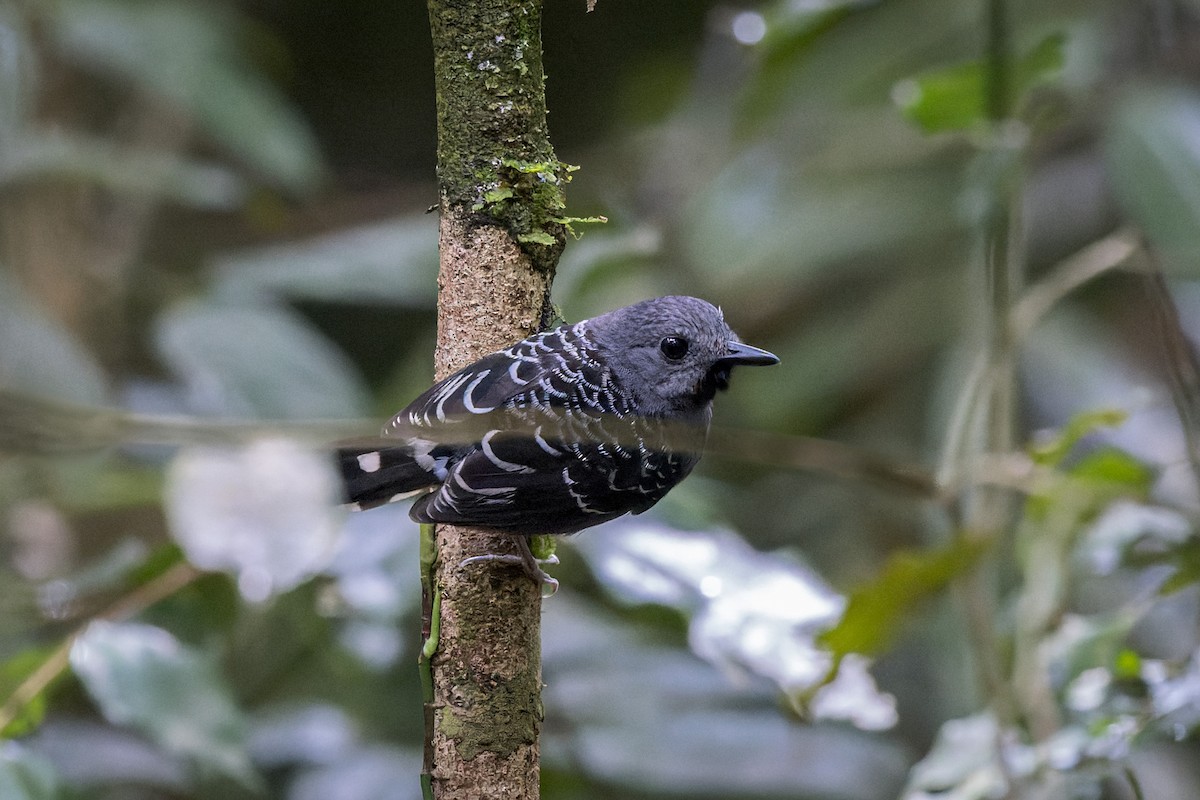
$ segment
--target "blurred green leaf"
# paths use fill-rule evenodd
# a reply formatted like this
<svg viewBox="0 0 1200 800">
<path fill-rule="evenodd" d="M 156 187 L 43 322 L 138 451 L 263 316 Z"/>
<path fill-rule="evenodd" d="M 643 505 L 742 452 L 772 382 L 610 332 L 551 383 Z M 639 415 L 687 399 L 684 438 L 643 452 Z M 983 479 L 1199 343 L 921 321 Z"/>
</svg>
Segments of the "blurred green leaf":
<svg viewBox="0 0 1200 800">
<path fill-rule="evenodd" d="M 1141 500 L 1148 494 L 1154 479 L 1154 471 L 1131 455 L 1114 447 L 1103 447 L 1085 455 L 1064 472 L 1070 479 L 1051 482 L 1045 489 L 1029 496 L 1026 505 L 1026 513 L 1029 520 L 1041 523 L 1048 520 L 1052 512 L 1057 512 L 1062 520 L 1061 510 L 1071 509 L 1075 525 L 1091 520 L 1112 502 L 1122 498 Z"/>
<path fill-rule="evenodd" d="M 885 272 L 895 251 L 936 238 L 943 247 L 962 224 L 951 212 L 962 186 L 959 175 L 915 169 L 862 170 L 852 175 L 839 175 L 835 181 L 820 172 L 796 174 L 791 154 L 757 149 L 735 159 L 688 204 L 685 233 L 688 260 L 717 295 L 743 296 L 748 285 L 784 285 L 784 281 L 817 281 L 844 274 L 848 263 L 874 277 Z"/>
<path fill-rule="evenodd" d="M 18 653 L 0 665 L 0 703 L 7 701 L 16 689 L 46 661 L 52 651 L 50 648 L 31 648 Z M 27 735 L 40 725 L 45 715 L 46 697 L 44 691 L 34 696 L 17 714 L 7 726 L 0 730 L 0 740 Z M 1 792 L 0 797 L 8 797 Z"/>
<path fill-rule="evenodd" d="M 93 621 L 76 640 L 69 655 L 72 668 L 110 723 L 138 728 L 168 752 L 185 757 L 204 772 L 226 776 L 250 788 L 261 783 L 246 752 L 247 725 L 228 688 L 211 660 L 181 643 L 164 629 L 144 624 Z"/>
<path fill-rule="evenodd" d="M 337 231 L 327 235 L 268 247 L 245 250 L 221 257 L 214 265 L 216 280 L 213 292 L 218 299 L 242 304 L 249 300 L 282 298 L 351 303 L 389 304 L 407 308 L 433 308 L 436 300 L 437 250 L 437 221 L 422 214 Z"/>
<path fill-rule="evenodd" d="M 1074 557 L 1085 565 L 1091 574 L 1111 575 L 1120 567 L 1142 568 L 1173 563 L 1177 549 L 1188 545 L 1195 537 L 1195 525 L 1188 515 L 1169 507 L 1147 504 L 1119 498 L 1105 507 L 1094 524 L 1090 524 L 1074 548 Z"/>
<path fill-rule="evenodd" d="M 921 552 L 901 552 L 894 554 L 874 580 L 851 593 L 848 605 L 837 625 L 821 634 L 818 641 L 839 656 L 851 653 L 876 654 L 886 649 L 898 634 L 915 606 L 939 592 L 953 579 L 973 567 L 989 546 L 986 542 L 964 537 L 949 546 L 936 550 Z"/>
<path fill-rule="evenodd" d="M 1125 93 L 1115 105 L 1109 131 L 1106 154 L 1109 176 L 1114 193 L 1124 208 L 1167 256 L 1173 265 L 1196 275 L 1196 255 L 1200 253 L 1200 99 L 1193 90 L 1177 87 L 1136 86 Z"/>
<path fill-rule="evenodd" d="M 52 764 L 41 756 L 33 753 L 29 749 L 14 743 L 0 742 L 0 798 L 7 800 L 61 800 L 66 796 Z"/>
<path fill-rule="evenodd" d="M 836 75 L 828 69 L 828 58 L 842 55 L 836 43 L 840 36 L 866 38 L 869 44 L 857 51 L 862 57 L 859 63 L 873 65 L 886 60 L 891 53 L 881 53 L 869 36 L 863 37 L 863 26 L 870 27 L 872 6 L 882 5 L 869 0 L 819 0 L 807 3 L 780 1 L 764 5 L 765 35 L 758 47 L 762 55 L 762 63 L 749 87 L 750 91 L 743 105 L 748 120 L 755 125 L 773 120 L 782 111 L 781 106 L 792 106 L 794 101 L 817 95 L 808 89 L 819 83 L 821 97 L 844 90 L 846 80 L 854 80 L 848 69 Z M 813 73 L 821 76 L 812 84 L 806 83 Z M 888 42 L 900 39 L 893 30 Z"/>
<path fill-rule="evenodd" d="M 588 309 L 619 306 L 622 300 L 604 298 L 604 292 L 613 290 L 624 280 L 652 280 L 653 276 L 649 267 L 651 260 L 662 253 L 662 231 L 651 224 L 628 229 L 613 225 L 605 229 L 597 230 L 566 248 L 560 261 L 555 280 L 555 293 L 565 299 L 563 312 L 566 319 L 574 319 L 586 314 Z M 588 297 L 592 302 L 586 305 L 580 302 L 584 296 L 601 295 Z M 665 293 L 651 288 L 641 294 Z M 576 305 L 582 309 L 579 314 L 572 313 Z"/>
<path fill-rule="evenodd" d="M 167 0 L 149 3 L 130 0 L 66 0 L 52 5 L 50 32 L 63 56 L 144 87 L 169 99 L 190 115 L 208 135 L 266 177 L 292 192 L 312 190 L 320 176 L 320 158 L 314 138 L 286 100 L 255 72 L 238 49 L 237 25 L 226 7 Z"/>
<path fill-rule="evenodd" d="M 1092 484 L 1106 495 L 1116 494 L 1121 495 L 1132 494 L 1138 498 L 1144 497 L 1149 491 L 1154 479 L 1154 471 L 1131 455 L 1116 448 L 1104 447 L 1086 455 L 1069 470 L 1069 474 Z"/>
<path fill-rule="evenodd" d="M 889 280 L 876 279 L 869 288 L 816 305 L 807 316 L 771 346 L 789 369 L 739 376 L 739 387 L 752 382 L 757 391 L 741 391 L 721 405 L 738 402 L 744 419 L 737 424 L 771 425 L 784 420 L 796 430 L 815 431 L 846 413 L 844 398 L 861 395 L 880 385 L 894 392 L 898 382 L 910 377 L 908 365 L 914 365 L 955 332 L 962 303 L 961 287 L 953 281 L 908 274 Z"/>
<path fill-rule="evenodd" d="M 300 317 L 276 306 L 236 306 L 195 302 L 171 308 L 159 318 L 155 338 L 160 354 L 187 390 L 193 407 L 197 412 L 225 416 L 278 419 L 346 418 L 364 416 L 367 408 L 367 391 L 343 354 Z"/>
<path fill-rule="evenodd" d="M 1122 656 L 1123 648 L 1129 637 L 1131 630 L 1141 617 L 1140 611 L 1126 607 L 1103 613 L 1086 615 L 1070 613 L 1063 616 L 1054 628 L 1042 639 L 1041 648 L 1056 689 L 1061 690 L 1083 673 L 1095 669 L 1113 670 Z M 1124 658 L 1128 666 L 1128 656 Z"/>
<path fill-rule="evenodd" d="M 59 482 L 56 488 L 56 498 L 65 509 L 75 513 L 82 513 L 136 507 L 145 507 L 155 505 L 161 496 L 163 477 L 160 469 L 146 465 L 123 462 L 114 459 L 96 465 L 91 469 L 59 469 Z"/>
<path fill-rule="evenodd" d="M 865 4 L 858 0 L 819 0 L 815 2 L 799 3 L 789 2 L 772 4 L 766 17 L 766 34 L 760 45 L 771 59 L 795 58 L 805 46 L 848 13 Z"/>
<path fill-rule="evenodd" d="M 1118 680 L 1140 680 L 1143 661 L 1141 656 L 1135 651 L 1123 646 L 1117 653 L 1113 660 L 1112 669 L 1114 677 Z"/>
<path fill-rule="evenodd" d="M 904 115 L 928 133 L 966 129 L 983 121 L 985 114 L 984 91 L 984 67 L 979 61 L 972 61 L 902 82 L 894 92 L 894 97 Z"/>
<path fill-rule="evenodd" d="M 145 557 L 129 576 L 131 581 L 136 585 L 141 585 L 161 576 L 184 560 L 183 552 L 177 544 L 169 543 L 157 547 Z"/>
<path fill-rule="evenodd" d="M 1163 594 L 1172 594 L 1194 585 L 1200 582 L 1200 539 L 1194 535 L 1163 550 L 1146 553 L 1132 552 L 1127 560 L 1130 565 L 1142 567 L 1168 564 L 1174 567 L 1174 571 L 1162 584 L 1158 590 Z"/>
<path fill-rule="evenodd" d="M 1066 35 L 1060 32 L 1045 37 L 1030 51 L 1025 56 L 1017 66 L 1019 85 L 1026 89 L 1053 79 L 1062 71 L 1064 63 L 1064 50 L 1066 42 Z"/>
<path fill-rule="evenodd" d="M 141 616 L 145 622 L 169 629 L 180 640 L 197 646 L 212 641 L 217 637 L 227 636 L 235 624 L 241 611 L 240 596 L 232 581 L 222 573 L 211 573 L 199 577 L 185 587 L 147 609 Z M 174 550 L 176 546 L 172 545 L 164 550 Z"/>
<path fill-rule="evenodd" d="M 1101 409 L 1103 410 L 1085 411 L 1073 416 L 1063 428 L 1047 438 L 1036 442 L 1029 447 L 1030 455 L 1037 464 L 1047 467 L 1057 467 L 1083 438 L 1101 427 L 1112 427 L 1120 425 L 1127 417 L 1127 413 L 1120 410 Z"/>
<path fill-rule="evenodd" d="M 964 130 L 983 122 L 985 117 L 986 67 L 982 61 L 974 60 L 952 66 L 901 82 L 894 91 L 893 96 L 904 115 L 928 133 Z M 1020 60 L 1015 69 L 1015 99 L 1019 103 L 1026 92 L 1054 77 L 1062 68 L 1065 37 L 1060 33 L 1045 38 Z"/>
<path fill-rule="evenodd" d="M 0 151 L 0 184 L 41 179 L 68 179 L 91 182 L 112 190 L 166 199 L 201 208 L 227 210 L 234 208 L 243 201 L 245 193 L 243 182 L 229 170 L 220 166 L 191 161 L 167 152 L 136 151 L 121 147 L 109 140 L 57 132 L 52 134 L 42 133 L 11 139 Z"/>
</svg>

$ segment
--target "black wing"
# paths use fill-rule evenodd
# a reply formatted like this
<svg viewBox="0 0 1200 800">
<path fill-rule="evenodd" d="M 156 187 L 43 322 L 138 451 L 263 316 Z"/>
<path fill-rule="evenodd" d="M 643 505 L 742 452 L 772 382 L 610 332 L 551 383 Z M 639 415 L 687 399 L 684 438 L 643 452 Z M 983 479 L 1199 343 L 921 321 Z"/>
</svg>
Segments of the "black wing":
<svg viewBox="0 0 1200 800">
<path fill-rule="evenodd" d="M 433 487 L 445 480 L 452 465 L 476 448 L 482 435 L 496 425 L 507 427 L 517 421 L 511 419 L 505 424 L 505 403 L 510 396 L 552 364 L 551 345 L 539 344 L 548 337 L 544 334 L 488 356 L 436 383 L 390 420 L 384 428 L 383 436 L 397 441 L 395 445 L 371 444 L 342 446 L 338 453 L 347 499 L 361 508 L 369 508 L 383 504 L 425 487 Z"/>
<path fill-rule="evenodd" d="M 627 513 L 648 509 L 691 470 L 698 455 L 669 452 L 655 421 L 637 417 L 629 395 L 621 390 L 582 323 L 541 333 L 484 358 L 434 385 L 388 422 L 385 434 L 425 443 L 425 458 L 442 485 L 415 503 L 411 515 L 419 521 L 481 526 L 524 533 L 571 533 Z"/>
<path fill-rule="evenodd" d="M 478 525 L 524 533 L 572 533 L 628 513 L 640 513 L 653 505 L 690 472 L 696 461 L 696 456 L 653 451 L 643 447 L 630 448 L 604 439 L 606 434 L 596 431 L 583 438 L 571 433 L 567 442 L 538 426 L 532 437 L 492 430 L 476 449 L 452 466 L 450 474 L 437 491 L 417 500 L 412 515 L 420 521 Z"/>
<path fill-rule="evenodd" d="M 597 397 L 603 385 L 611 385 L 611 373 L 600 360 L 582 324 L 561 327 L 532 336 L 510 347 L 487 356 L 433 385 L 394 417 L 384 429 L 385 435 L 414 428 L 434 428 L 468 422 L 476 418 L 507 414 L 510 409 L 523 407 L 532 402 L 545 407 L 571 408 L 575 394 Z"/>
</svg>

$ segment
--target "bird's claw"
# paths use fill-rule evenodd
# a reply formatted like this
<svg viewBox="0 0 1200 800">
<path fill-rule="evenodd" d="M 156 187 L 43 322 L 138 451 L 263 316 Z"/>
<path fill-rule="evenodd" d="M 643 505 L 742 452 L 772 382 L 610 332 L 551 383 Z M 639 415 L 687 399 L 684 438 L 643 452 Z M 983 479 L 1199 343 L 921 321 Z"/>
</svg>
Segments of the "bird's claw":
<svg viewBox="0 0 1200 800">
<path fill-rule="evenodd" d="M 553 554 L 543 559 L 534 558 L 526 540 L 522 537 L 518 541 L 518 554 L 499 554 L 491 553 L 468 557 L 459 562 L 459 568 L 478 563 L 499 563 L 520 566 L 529 578 L 542 587 L 542 597 L 549 597 L 555 594 L 560 586 L 559 581 L 542 569 L 542 565 L 554 565 L 560 563 L 557 555 Z"/>
</svg>

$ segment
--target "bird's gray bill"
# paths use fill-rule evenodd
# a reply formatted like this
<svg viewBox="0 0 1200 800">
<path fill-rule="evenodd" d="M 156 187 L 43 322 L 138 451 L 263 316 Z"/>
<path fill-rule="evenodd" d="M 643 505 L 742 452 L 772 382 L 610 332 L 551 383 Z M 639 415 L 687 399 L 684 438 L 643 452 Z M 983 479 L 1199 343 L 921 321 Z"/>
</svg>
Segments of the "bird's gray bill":
<svg viewBox="0 0 1200 800">
<path fill-rule="evenodd" d="M 728 354 L 720 359 L 723 363 L 758 366 L 765 366 L 778 364 L 780 359 L 768 351 L 739 342 L 730 341 L 728 345 Z"/>
</svg>

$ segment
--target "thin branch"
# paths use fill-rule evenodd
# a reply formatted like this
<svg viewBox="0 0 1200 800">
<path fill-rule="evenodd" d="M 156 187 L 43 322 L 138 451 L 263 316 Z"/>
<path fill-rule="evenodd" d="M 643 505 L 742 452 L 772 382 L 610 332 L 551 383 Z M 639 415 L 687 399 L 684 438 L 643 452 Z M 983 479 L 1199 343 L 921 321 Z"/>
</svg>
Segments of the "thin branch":
<svg viewBox="0 0 1200 800">
<path fill-rule="evenodd" d="M 72 404 L 0 388 L 0 452 L 45 455 L 76 454 L 131 444 L 177 446 L 194 445 L 232 445 L 267 436 L 278 436 L 316 444 L 326 443 L 333 439 L 355 436 L 379 430 L 377 421 L 348 420 L 278 421 L 203 418 L 199 416 L 138 414 L 119 409 Z"/>
<path fill-rule="evenodd" d="M 948 431 L 945 461 L 937 473 L 944 479 L 961 473 L 973 430 L 982 426 L 983 441 L 977 445 L 985 452 L 1008 452 L 1013 448 L 1015 404 L 1013 297 L 1022 274 L 1018 260 L 1021 248 L 1013 246 L 1019 218 L 1019 195 L 1008 172 L 1013 165 L 997 165 L 987 187 L 988 207 L 981 231 L 986 284 L 987 336 L 981 364 L 974 367 L 951 422 L 961 428 Z M 996 646 L 995 623 L 997 596 L 996 578 L 983 562 L 953 584 L 963 606 L 976 675 L 1000 721 L 1010 723 L 1015 705 L 1010 688 L 1006 685 L 1004 665 Z M 1011 47 L 1007 3 L 1003 0 L 987 0 L 984 28 L 986 35 L 984 99 L 991 124 L 992 147 L 1006 147 L 1004 132 L 1011 113 Z M 964 491 L 955 532 L 960 537 L 998 539 L 1010 516 L 1010 502 L 1007 494 L 986 486 L 973 486 Z"/>
<path fill-rule="evenodd" d="M 715 428 L 710 432 L 710 451 L 713 455 L 745 462 L 814 472 L 839 478 L 873 484 L 918 498 L 938 500 L 941 496 L 933 476 L 922 467 L 893 460 L 850 445 L 831 440 L 756 431 Z"/>
<path fill-rule="evenodd" d="M 138 587 L 119 599 L 93 619 L 116 621 L 124 620 L 134 616 L 183 588 L 203 574 L 187 562 L 180 562 L 155 578 Z M 77 638 L 86 628 L 86 623 L 71 632 L 37 669 L 18 685 L 0 707 L 0 730 L 6 728 L 30 702 L 46 689 L 68 666 L 71 648 Z"/>
<path fill-rule="evenodd" d="M 1016 344 L 1026 339 L 1034 327 L 1060 302 L 1068 295 L 1095 278 L 1126 264 L 1142 247 L 1141 237 L 1133 230 L 1123 229 L 1092 243 L 1060 262 L 1044 277 L 1025 292 L 1012 310 L 1011 324 Z"/>
<path fill-rule="evenodd" d="M 1011 90 L 1012 58 L 1007 6 L 1005 0 L 987 0 L 985 29 L 987 37 L 986 46 L 986 61 L 985 100 L 988 117 L 993 123 L 1002 124 L 1010 117 L 1012 96 Z"/>
<path fill-rule="evenodd" d="M 1058 263 L 1040 280 L 1025 291 L 1012 308 L 1009 325 L 1011 346 L 1017 350 L 1047 314 L 1070 294 L 1094 279 L 1126 265 L 1142 248 L 1141 239 L 1135 231 L 1122 230 L 1092 243 Z M 989 361 L 989 353 L 985 348 L 975 356 L 952 409 L 936 475 L 937 482 L 946 491 L 954 483 L 961 492 L 965 487 L 957 473 L 960 469 L 967 439 L 977 420 L 983 398 L 990 394 L 997 375 Z"/>
<path fill-rule="evenodd" d="M 321 446 L 339 438 L 338 445 L 392 446 L 408 432 L 398 429 L 389 437 L 376 437 L 377 420 L 298 421 L 294 422 L 203 418 L 183 415 L 132 414 L 121 410 L 75 405 L 0 389 L 0 452 L 41 454 L 67 454 L 124 445 L 236 445 L 261 436 L 282 436 Z M 712 455 L 782 468 L 803 470 L 882 486 L 905 494 L 937 500 L 962 492 L 985 477 L 963 462 L 968 434 L 977 425 L 983 397 L 990 395 L 997 375 L 985 349 L 976 356 L 953 407 L 936 475 L 916 464 L 900 462 L 834 440 L 718 427 L 712 428 L 708 449 Z M 1124 265 L 1138 252 L 1141 242 L 1136 233 L 1124 229 L 1095 242 L 1063 260 L 1021 296 L 1012 309 L 1010 323 L 1012 346 L 1019 347 L 1043 318 L 1068 295 L 1090 281 Z M 425 439 L 443 437 L 447 443 L 484 434 L 494 426 L 520 433 L 511 419 L 496 419 L 486 415 L 439 431 L 412 431 Z M 1180 386 L 1188 383 L 1186 361 L 1174 356 L 1169 362 Z M 1179 327 L 1169 325 L 1174 307 L 1155 302 L 1163 313 L 1164 337 Z M 667 441 L 689 442 L 695 439 L 693 432 L 679 429 Z M 1192 369 L 1192 385 L 1200 374 Z M 1186 352 L 1173 345 L 1168 352 Z M 1192 418 L 1200 422 L 1200 407 Z"/>
<path fill-rule="evenodd" d="M 1158 332 L 1163 345 L 1165 365 L 1170 378 L 1171 393 L 1184 434 L 1187 448 L 1187 457 L 1196 481 L 1200 486 L 1200 365 L 1196 353 L 1183 330 L 1178 313 L 1165 278 L 1155 259 L 1150 257 L 1146 274 L 1146 288 Z"/>
<path fill-rule="evenodd" d="M 1011 310 L 1009 326 L 1011 346 L 1016 350 L 1023 344 L 1039 322 L 1067 296 L 1092 280 L 1125 265 L 1141 249 L 1141 239 L 1134 231 L 1122 230 L 1090 244 L 1060 262 L 1044 277 L 1025 291 Z M 982 399 L 990 394 L 998 373 L 989 360 L 989 353 L 985 348 L 975 356 L 952 409 L 936 473 L 937 484 L 944 487 L 961 482 L 955 473 L 960 469 L 967 438 L 978 422 Z"/>
</svg>

